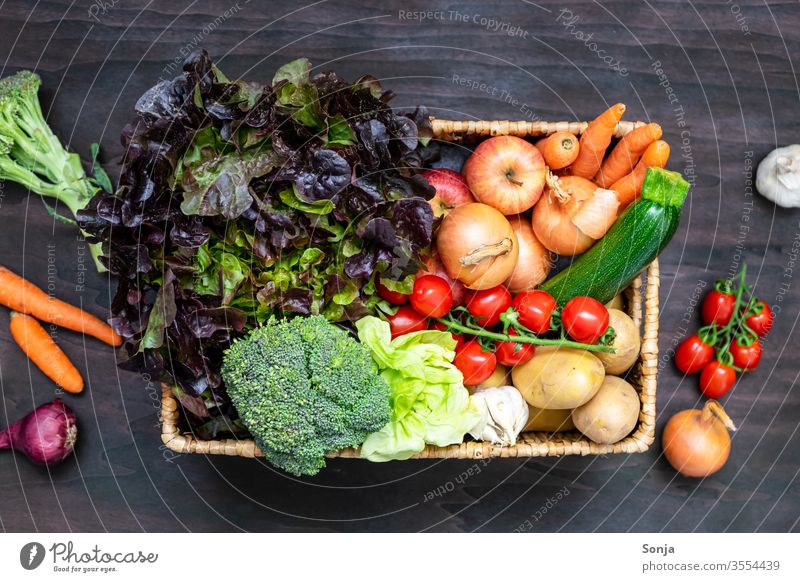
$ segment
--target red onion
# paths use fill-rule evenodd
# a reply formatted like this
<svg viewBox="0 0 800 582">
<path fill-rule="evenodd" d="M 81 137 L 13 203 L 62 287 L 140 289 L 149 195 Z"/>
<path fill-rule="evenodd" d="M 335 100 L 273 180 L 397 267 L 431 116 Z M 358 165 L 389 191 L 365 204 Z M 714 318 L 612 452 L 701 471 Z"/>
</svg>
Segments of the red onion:
<svg viewBox="0 0 800 582">
<path fill-rule="evenodd" d="M 57 464 L 61 462 L 73 452 L 78 433 L 75 414 L 72 410 L 58 399 L 54 401 L 43 405 L 0 432 L 0 449 L 12 449 L 23 453 L 33 462 L 44 466 Z"/>
</svg>

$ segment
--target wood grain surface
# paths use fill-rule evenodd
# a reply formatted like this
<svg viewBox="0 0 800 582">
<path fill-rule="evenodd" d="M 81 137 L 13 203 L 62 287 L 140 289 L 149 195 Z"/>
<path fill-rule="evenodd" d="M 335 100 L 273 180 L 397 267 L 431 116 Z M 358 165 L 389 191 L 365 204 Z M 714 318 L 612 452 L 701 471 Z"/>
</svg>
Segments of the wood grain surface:
<svg viewBox="0 0 800 582">
<path fill-rule="evenodd" d="M 670 168 L 684 172 L 695 183 L 678 234 L 662 256 L 662 303 L 657 440 L 668 416 L 699 401 L 696 379 L 679 376 L 667 352 L 698 325 L 696 300 L 746 258 L 757 293 L 779 312 L 759 369 L 743 378 L 723 403 L 737 425 L 731 459 L 721 472 L 703 481 L 678 477 L 661 457 L 658 442 L 645 454 L 553 459 L 372 463 L 335 459 L 317 478 L 297 480 L 276 471 L 260 460 L 173 455 L 159 444 L 157 380 L 117 369 L 113 348 L 60 329 L 56 339 L 87 377 L 85 394 L 65 397 L 79 416 L 81 434 L 76 457 L 48 474 L 8 451 L 0 452 L 0 531 L 800 531 L 800 393 L 797 388 L 800 298 L 800 211 L 779 209 L 753 192 L 756 163 L 774 147 L 800 141 L 799 90 L 795 67 L 800 53 L 800 12 L 795 1 L 580 1 L 341 2 L 137 0 L 0 1 L 0 57 L 3 75 L 28 67 L 43 76 L 42 101 L 53 129 L 86 159 L 92 141 L 102 144 L 104 163 L 115 178 L 122 152 L 118 136 L 138 97 L 161 77 L 173 77 L 183 56 L 199 45 L 207 48 L 227 75 L 268 80 L 277 66 L 302 55 L 351 79 L 369 72 L 397 92 L 396 106 L 426 105 L 437 118 L 584 120 L 618 100 L 628 104 L 627 119 L 658 120 L 673 150 Z M 0 183 L 0 263 L 103 317 L 114 282 L 95 272 L 75 229 L 50 219 L 39 199 L 12 183 Z M 25 359 L 8 334 L 8 312 L 0 309 L 0 426 L 55 396 L 54 386 Z"/>
</svg>

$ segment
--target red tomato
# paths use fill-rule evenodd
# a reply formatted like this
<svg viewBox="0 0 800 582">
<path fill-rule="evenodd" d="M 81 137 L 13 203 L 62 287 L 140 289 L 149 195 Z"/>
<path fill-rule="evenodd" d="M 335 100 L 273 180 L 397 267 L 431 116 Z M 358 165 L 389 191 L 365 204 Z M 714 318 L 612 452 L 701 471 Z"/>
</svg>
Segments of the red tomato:
<svg viewBox="0 0 800 582">
<path fill-rule="evenodd" d="M 711 362 L 714 354 L 713 346 L 704 343 L 698 334 L 693 334 L 684 340 L 678 347 L 675 353 L 674 359 L 676 367 L 685 374 L 693 374 L 698 372 Z"/>
<path fill-rule="evenodd" d="M 756 368 L 760 361 L 762 352 L 761 343 L 757 340 L 750 346 L 745 346 L 734 340 L 731 344 L 729 350 L 733 358 L 733 365 L 744 370 L 751 370 Z"/>
<path fill-rule="evenodd" d="M 748 316 L 745 320 L 745 322 L 749 328 L 753 330 L 758 336 L 762 337 L 769 333 L 773 323 L 774 315 L 769 306 L 763 301 L 759 300 L 760 310 L 758 314 Z"/>
<path fill-rule="evenodd" d="M 427 317 L 434 318 L 440 318 L 447 314 L 450 310 L 453 304 L 453 298 L 449 283 L 441 277 L 434 275 L 424 275 L 415 280 L 412 294 L 410 298 L 411 304 L 418 313 Z"/>
<path fill-rule="evenodd" d="M 410 333 L 427 329 L 427 322 L 425 318 L 416 311 L 410 305 L 401 305 L 398 309 L 395 315 L 387 316 L 391 329 L 391 335 L 392 339 Z"/>
<path fill-rule="evenodd" d="M 464 339 L 463 335 L 458 334 L 450 332 L 453 338 L 457 344 L 455 350 L 458 350 L 464 343 Z M 433 329 L 441 331 L 449 331 L 446 325 L 442 323 L 437 321 L 432 323 L 430 327 Z"/>
<path fill-rule="evenodd" d="M 594 344 L 601 338 L 608 328 L 610 319 L 607 308 L 596 299 L 586 296 L 572 298 L 564 307 L 561 316 L 564 328 L 573 339 L 581 343 Z"/>
<path fill-rule="evenodd" d="M 466 306 L 470 314 L 476 318 L 478 324 L 485 328 L 489 328 L 499 323 L 501 314 L 509 308 L 512 302 L 512 296 L 505 286 L 499 285 L 490 289 L 472 292 L 467 297 L 466 302 Z"/>
<path fill-rule="evenodd" d="M 702 319 L 706 325 L 710 325 L 714 323 L 719 326 L 725 326 L 730 320 L 734 312 L 736 297 L 732 294 L 723 293 L 715 289 L 707 294 L 702 303 Z"/>
<path fill-rule="evenodd" d="M 735 383 L 736 373 L 732 367 L 722 364 L 718 361 L 714 360 L 704 367 L 700 376 L 700 387 L 702 392 L 706 397 L 713 398 L 718 398 L 725 395 Z"/>
<path fill-rule="evenodd" d="M 557 305 L 556 301 L 549 293 L 539 290 L 533 290 L 531 291 L 524 291 L 516 295 L 512 303 L 512 307 L 517 311 L 519 323 L 538 334 L 546 333 L 551 328 L 551 314 Z"/>
<path fill-rule="evenodd" d="M 496 342 L 496 356 L 499 363 L 506 366 L 513 366 L 527 362 L 532 359 L 535 351 L 535 344 L 519 343 L 511 341 Z M 509 329 L 509 335 L 518 335 L 513 329 Z"/>
<path fill-rule="evenodd" d="M 376 285 L 378 295 L 393 304 L 398 305 L 404 304 L 409 300 L 409 295 L 388 289 L 388 288 L 378 281 Z"/>
<path fill-rule="evenodd" d="M 497 359 L 495 354 L 491 351 L 485 352 L 481 346 L 476 340 L 467 342 L 457 350 L 453 363 L 460 370 L 464 377 L 464 384 L 468 386 L 475 386 L 488 379 L 495 370 L 497 365 Z"/>
</svg>

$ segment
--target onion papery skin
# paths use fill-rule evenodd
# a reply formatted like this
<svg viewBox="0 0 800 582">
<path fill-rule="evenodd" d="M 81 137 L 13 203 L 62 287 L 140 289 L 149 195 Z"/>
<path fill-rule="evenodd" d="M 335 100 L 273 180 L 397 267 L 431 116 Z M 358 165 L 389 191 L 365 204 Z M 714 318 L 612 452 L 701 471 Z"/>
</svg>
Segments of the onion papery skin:
<svg viewBox="0 0 800 582">
<path fill-rule="evenodd" d="M 519 254 L 516 266 L 510 277 L 506 280 L 505 284 L 511 292 L 515 294 L 527 290 L 533 289 L 546 279 L 552 267 L 552 263 L 549 250 L 537 239 L 530 222 L 526 217 L 521 216 L 509 217 L 509 221 L 517 237 L 519 244 Z"/>
<path fill-rule="evenodd" d="M 567 211 L 566 204 L 559 201 L 551 188 L 547 188 L 542 197 L 533 209 L 532 222 L 533 231 L 540 242 L 550 251 L 563 256 L 572 256 L 583 253 L 593 245 L 595 240 L 584 233 L 573 223 Z"/>
<path fill-rule="evenodd" d="M 662 437 L 664 455 L 673 467 L 682 474 L 689 477 L 706 477 L 720 470 L 729 458 L 731 443 L 728 431 L 722 422 L 715 417 L 704 419 L 702 410 L 689 409 L 677 413 L 668 421 Z"/>
<path fill-rule="evenodd" d="M 444 219 L 437 232 L 437 251 L 449 276 L 462 282 L 468 289 L 477 290 L 489 289 L 504 282 L 513 272 L 519 256 L 519 247 L 517 237 L 505 216 L 490 206 L 480 203 L 471 203 L 453 209 Z M 494 248 L 498 249 L 496 256 L 488 256 L 473 264 L 465 264 L 470 258 Z"/>
<path fill-rule="evenodd" d="M 75 414 L 70 408 L 58 399 L 55 401 L 42 405 L 0 433 L 0 448 L 9 448 L 25 454 L 32 462 L 44 466 L 52 466 L 62 462 L 73 452 L 77 436 L 77 426 Z"/>
<path fill-rule="evenodd" d="M 579 203 L 574 211 L 570 210 L 573 224 L 583 233 L 595 240 L 600 239 L 610 228 L 616 220 L 620 204 L 615 191 L 597 188 L 592 196 Z"/>
</svg>

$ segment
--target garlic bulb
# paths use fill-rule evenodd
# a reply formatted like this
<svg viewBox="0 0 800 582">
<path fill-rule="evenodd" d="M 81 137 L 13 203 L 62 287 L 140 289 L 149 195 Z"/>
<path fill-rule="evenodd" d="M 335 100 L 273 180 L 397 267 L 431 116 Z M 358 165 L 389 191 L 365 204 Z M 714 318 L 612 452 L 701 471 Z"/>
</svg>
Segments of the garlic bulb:
<svg viewBox="0 0 800 582">
<path fill-rule="evenodd" d="M 796 144 L 774 149 L 762 160 L 757 169 L 756 188 L 761 195 L 782 207 L 800 207 L 800 145 Z"/>
<path fill-rule="evenodd" d="M 517 437 L 527 423 L 529 412 L 528 405 L 518 390 L 512 386 L 499 387 L 480 389 L 474 392 L 471 397 L 472 402 L 480 412 L 481 418 L 478 424 L 469 431 L 471 436 L 478 440 L 487 441 L 504 446 L 510 446 L 516 443 Z"/>
</svg>

